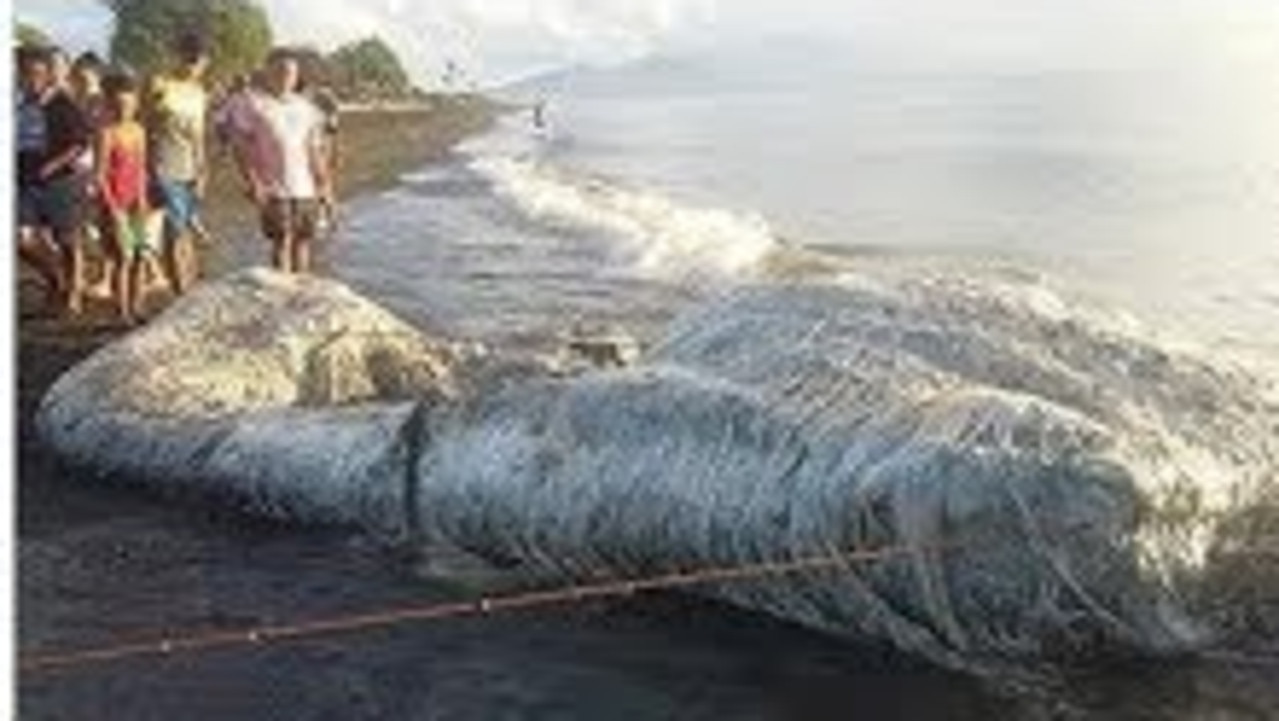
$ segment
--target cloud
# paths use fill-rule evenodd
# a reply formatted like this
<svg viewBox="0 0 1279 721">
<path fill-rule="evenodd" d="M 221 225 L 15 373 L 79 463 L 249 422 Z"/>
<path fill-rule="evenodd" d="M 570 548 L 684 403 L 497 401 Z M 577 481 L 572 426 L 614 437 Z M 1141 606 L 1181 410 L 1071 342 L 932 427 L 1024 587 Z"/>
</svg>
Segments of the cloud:
<svg viewBox="0 0 1279 721">
<path fill-rule="evenodd" d="M 1023 62 L 1035 66 L 1089 66 L 1160 65 L 1272 58 L 1279 54 L 1279 3 L 1256 0 L 1009 0 L 867 0 L 739 0 L 730 4 L 727 0 L 720 5 L 716 34 L 734 41 L 758 43 L 759 35 L 824 37 L 842 40 L 850 52 L 889 56 L 896 61 L 952 67 L 954 63 L 994 64 Z"/>
<path fill-rule="evenodd" d="M 474 74 L 491 80 L 518 73 L 525 68 L 571 63 L 609 63 L 648 54 L 695 25 L 705 25 L 713 10 L 712 0 L 458 0 L 434 3 L 428 11 L 406 0 L 376 0 L 368 2 L 349 0 L 267 0 L 266 5 L 281 38 L 287 41 L 305 41 L 328 46 L 374 34 L 384 36 L 403 55 L 419 81 L 430 83 L 449 61 L 463 65 Z"/>
<path fill-rule="evenodd" d="M 760 38 L 781 35 L 814 35 L 838 38 L 852 51 L 881 53 L 912 62 L 950 62 L 1110 65 L 1139 62 L 1212 62 L 1225 58 L 1264 58 L 1279 65 L 1279 4 L 1254 0 L 1002 0 L 847 0 L 837 3 L 826 0 L 433 0 L 263 0 L 280 40 L 328 47 L 377 33 L 395 46 L 418 83 L 433 84 L 449 61 L 461 64 L 472 77 L 495 81 L 529 71 L 573 63 L 609 64 L 668 49 L 722 43 L 758 44 Z M 16 0 L 16 17 L 33 20 L 71 47 L 104 47 L 111 17 L 98 0 Z"/>
<path fill-rule="evenodd" d="M 106 51 L 113 22 L 113 15 L 102 3 L 95 0 L 18 0 L 14 9 L 14 18 L 31 23 L 49 34 L 53 41 L 68 48 L 81 49 L 92 49 L 102 52 Z"/>
<path fill-rule="evenodd" d="M 409 70 L 419 82 L 431 84 L 449 60 L 469 67 L 474 75 L 494 79 L 531 67 L 578 62 L 597 63 L 624 60 L 652 52 L 686 28 L 706 21 L 713 11 L 714 0 L 442 0 L 426 5 L 406 0 L 261 0 L 281 42 L 313 44 L 325 48 L 376 34 L 386 39 L 404 58 Z M 16 15 L 49 29 L 57 41 L 71 47 L 106 48 L 112 17 L 98 0 L 17 0 Z"/>
</svg>

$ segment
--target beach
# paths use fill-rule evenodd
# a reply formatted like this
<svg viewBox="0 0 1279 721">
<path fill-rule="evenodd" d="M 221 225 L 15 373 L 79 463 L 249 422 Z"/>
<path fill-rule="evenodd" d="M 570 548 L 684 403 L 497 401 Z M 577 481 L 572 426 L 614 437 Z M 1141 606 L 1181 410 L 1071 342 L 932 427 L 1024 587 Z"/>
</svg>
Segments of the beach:
<svg viewBox="0 0 1279 721">
<path fill-rule="evenodd" d="M 1096 664 L 1070 693 L 1044 705 L 993 697 L 973 678 L 949 673 L 882 645 L 837 640 L 783 622 L 688 596 L 647 594 L 638 597 L 435 622 L 408 623 L 257 645 L 248 643 L 163 657 L 145 656 L 25 675 L 18 686 L 22 719 L 85 719 L 682 718 L 812 719 L 849 717 L 975 719 L 1056 717 L 1067 698 L 1076 717 L 1127 718 L 1260 718 L 1275 704 L 1266 670 L 1183 662 Z M 37 315 L 38 287 L 22 284 L 19 347 L 19 649 L 24 653 L 52 653 L 255 627 L 284 625 L 475 598 L 476 589 L 423 577 L 411 562 L 375 541 L 343 529 L 304 528 L 269 522 L 196 498 L 159 497 L 116 479 L 105 484 L 61 465 L 41 445 L 30 422 L 42 395 L 61 373 L 124 331 L 101 306 L 73 323 Z M 346 117 L 342 194 L 358 212 L 363 239 L 377 235 L 382 208 L 401 214 L 397 222 L 411 228 L 441 222 L 418 205 L 444 202 L 467 208 L 466 183 L 429 173 L 461 141 L 491 126 L 495 109 L 479 102 L 440 106 L 428 111 L 359 112 Z M 266 260 L 267 250 L 223 160 L 213 180 L 206 220 L 216 239 L 203 253 L 209 277 Z M 502 279 L 538 278 L 538 266 L 503 267 L 504 255 L 539 247 L 527 227 L 495 213 L 523 245 L 498 243 L 474 261 L 485 274 L 457 274 L 458 288 L 496 293 Z M 394 270 L 429 288 L 393 255 L 357 289 L 377 298 L 393 294 Z M 326 275 L 349 248 L 321 246 L 317 266 Z M 453 241 L 464 247 L 504 228 L 494 223 Z M 395 238 L 398 245 L 430 259 L 431 248 Z M 609 208 L 648 208 L 652 204 L 620 201 L 608 194 Z"/>
<path fill-rule="evenodd" d="M 134 489 L 85 484 L 77 476 L 87 471 L 62 467 L 37 438 L 31 419 L 45 391 L 67 369 L 125 331 L 104 303 L 91 303 L 83 317 L 72 320 L 55 319 L 40 312 L 40 290 L 35 279 L 24 274 L 19 287 L 18 370 L 18 645 L 21 652 L 91 646 L 128 638 L 376 607 L 415 598 L 417 591 L 375 551 L 338 532 L 314 534 L 267 525 L 190 502 L 171 502 L 138 494 Z M 231 690 L 260 675 L 261 666 L 224 655 L 221 670 L 197 671 L 169 688 L 206 687 L 205 711 L 182 692 L 167 699 L 148 687 L 167 662 L 102 669 L 61 678 L 25 679 L 19 688 L 23 718 L 273 717 L 285 707 L 269 700 L 268 688 L 281 691 L 290 684 L 278 678 L 257 691 Z M 393 187 L 401 174 L 443 157 L 461 139 L 486 128 L 495 109 L 483 100 L 445 100 L 430 108 L 352 112 L 344 118 L 341 193 L 345 199 Z M 215 165 L 204 217 L 215 238 L 201 252 L 206 278 L 242 265 L 266 263 L 267 244 L 259 238 L 249 204 L 240 197 L 229 160 L 224 154 Z M 307 565 L 321 572 L 315 586 L 305 579 Z M 158 311 L 166 300 L 152 297 L 151 311 Z M 275 562 L 258 562 L 280 552 Z"/>
<path fill-rule="evenodd" d="M 685 598 L 651 597 L 440 623 L 404 624 L 258 647 L 249 645 L 164 657 L 143 657 L 25 675 L 18 682 L 19 712 L 23 719 L 620 718 L 841 718 L 850 689 L 866 704 L 926 713 L 938 703 L 969 718 L 987 717 L 990 703 L 973 682 L 906 659 L 886 647 L 858 648 L 760 617 Z M 18 388 L 18 649 L 22 654 L 71 651 L 223 630 L 324 619 L 466 598 L 469 590 L 416 577 L 410 564 L 374 541 L 341 529 L 306 529 L 264 521 L 194 498 L 165 498 L 131 487 L 127 479 L 85 482 L 89 470 L 63 467 L 38 438 L 31 422 L 41 397 L 62 373 L 125 331 L 101 302 L 75 320 L 52 319 L 39 312 L 41 289 L 25 275 L 19 287 Z M 419 111 L 359 112 L 345 117 L 341 195 L 361 198 L 392 188 L 403 174 L 444 158 L 459 141 L 490 126 L 496 108 L 479 100 Z M 224 157 L 215 169 L 204 216 L 215 242 L 201 250 L 206 278 L 246 264 L 265 264 L 267 253 Z M 154 297 L 150 311 L 159 311 L 166 299 Z M 328 253 L 322 245 L 317 260 L 323 270 Z"/>
</svg>

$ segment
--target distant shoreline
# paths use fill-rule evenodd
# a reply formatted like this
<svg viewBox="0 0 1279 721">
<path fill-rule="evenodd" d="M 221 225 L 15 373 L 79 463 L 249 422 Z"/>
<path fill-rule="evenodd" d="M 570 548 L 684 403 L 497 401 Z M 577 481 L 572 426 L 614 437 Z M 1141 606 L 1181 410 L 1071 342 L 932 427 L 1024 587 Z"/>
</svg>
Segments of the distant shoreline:
<svg viewBox="0 0 1279 721">
<path fill-rule="evenodd" d="M 371 113 L 425 113 L 434 112 L 442 108 L 477 108 L 500 109 L 501 103 L 481 95 L 466 93 L 456 94 L 434 94 L 422 98 L 405 100 L 343 101 L 338 104 L 339 112 L 344 115 L 361 115 Z"/>
</svg>

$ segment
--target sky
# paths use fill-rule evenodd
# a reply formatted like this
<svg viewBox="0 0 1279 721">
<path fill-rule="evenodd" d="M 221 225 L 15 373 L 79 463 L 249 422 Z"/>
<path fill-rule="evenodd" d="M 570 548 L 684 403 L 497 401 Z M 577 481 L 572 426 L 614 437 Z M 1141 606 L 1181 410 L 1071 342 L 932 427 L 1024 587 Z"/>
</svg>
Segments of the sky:
<svg viewBox="0 0 1279 721">
<path fill-rule="evenodd" d="M 280 40 L 314 44 L 325 48 L 373 34 L 382 35 L 401 55 L 410 73 L 423 85 L 433 86 L 449 60 L 460 64 L 472 78 L 487 84 L 566 64 L 609 64 L 663 52 L 687 52 L 727 45 L 747 47 L 781 37 L 819 36 L 838 40 L 863 53 L 890 56 L 899 61 L 942 65 L 1011 63 L 1041 65 L 1263 62 L 1279 68 L 1279 3 L 1266 0 L 841 0 L 568 0 L 263 0 Z M 16 17 L 36 22 L 69 47 L 104 47 L 110 31 L 110 15 L 97 0 L 16 0 Z"/>
</svg>

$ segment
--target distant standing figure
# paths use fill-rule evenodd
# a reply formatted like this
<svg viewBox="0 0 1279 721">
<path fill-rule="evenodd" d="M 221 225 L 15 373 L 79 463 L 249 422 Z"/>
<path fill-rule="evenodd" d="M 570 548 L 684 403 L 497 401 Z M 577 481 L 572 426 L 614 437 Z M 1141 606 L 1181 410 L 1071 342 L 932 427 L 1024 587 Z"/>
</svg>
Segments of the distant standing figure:
<svg viewBox="0 0 1279 721">
<path fill-rule="evenodd" d="M 162 253 L 164 269 L 174 294 L 182 294 L 198 273 L 196 254 L 192 237 L 198 222 L 198 212 L 207 177 L 205 132 L 209 101 L 203 81 L 209 60 L 204 41 L 197 35 L 183 35 L 175 46 L 177 62 L 172 74 L 155 77 L 150 91 L 148 113 L 153 186 L 165 213 L 165 241 Z"/>
<path fill-rule="evenodd" d="M 243 141 L 236 155 L 247 195 L 259 210 L 263 233 L 271 241 L 273 266 L 281 272 L 309 273 L 311 265 L 311 242 L 316 234 L 317 216 L 320 202 L 332 202 L 332 186 L 324 153 L 323 116 L 314 104 L 298 92 L 300 69 L 297 57 L 290 51 L 278 49 L 269 55 L 266 76 L 267 91 L 254 97 L 246 119 Z"/>
<path fill-rule="evenodd" d="M 547 103 L 545 99 L 540 99 L 533 105 L 532 116 L 532 120 L 534 128 L 539 131 L 545 130 L 547 126 L 546 109 Z"/>
<path fill-rule="evenodd" d="M 142 292 L 142 279 L 144 258 L 158 249 L 162 217 L 151 209 L 148 199 L 148 157 L 146 131 L 137 118 L 139 105 L 138 86 L 132 77 L 120 74 L 107 77 L 105 86 L 110 118 L 98 132 L 95 151 L 97 189 L 104 221 L 103 231 L 113 259 L 111 285 L 121 318 L 131 325 L 139 315 Z"/>
</svg>

